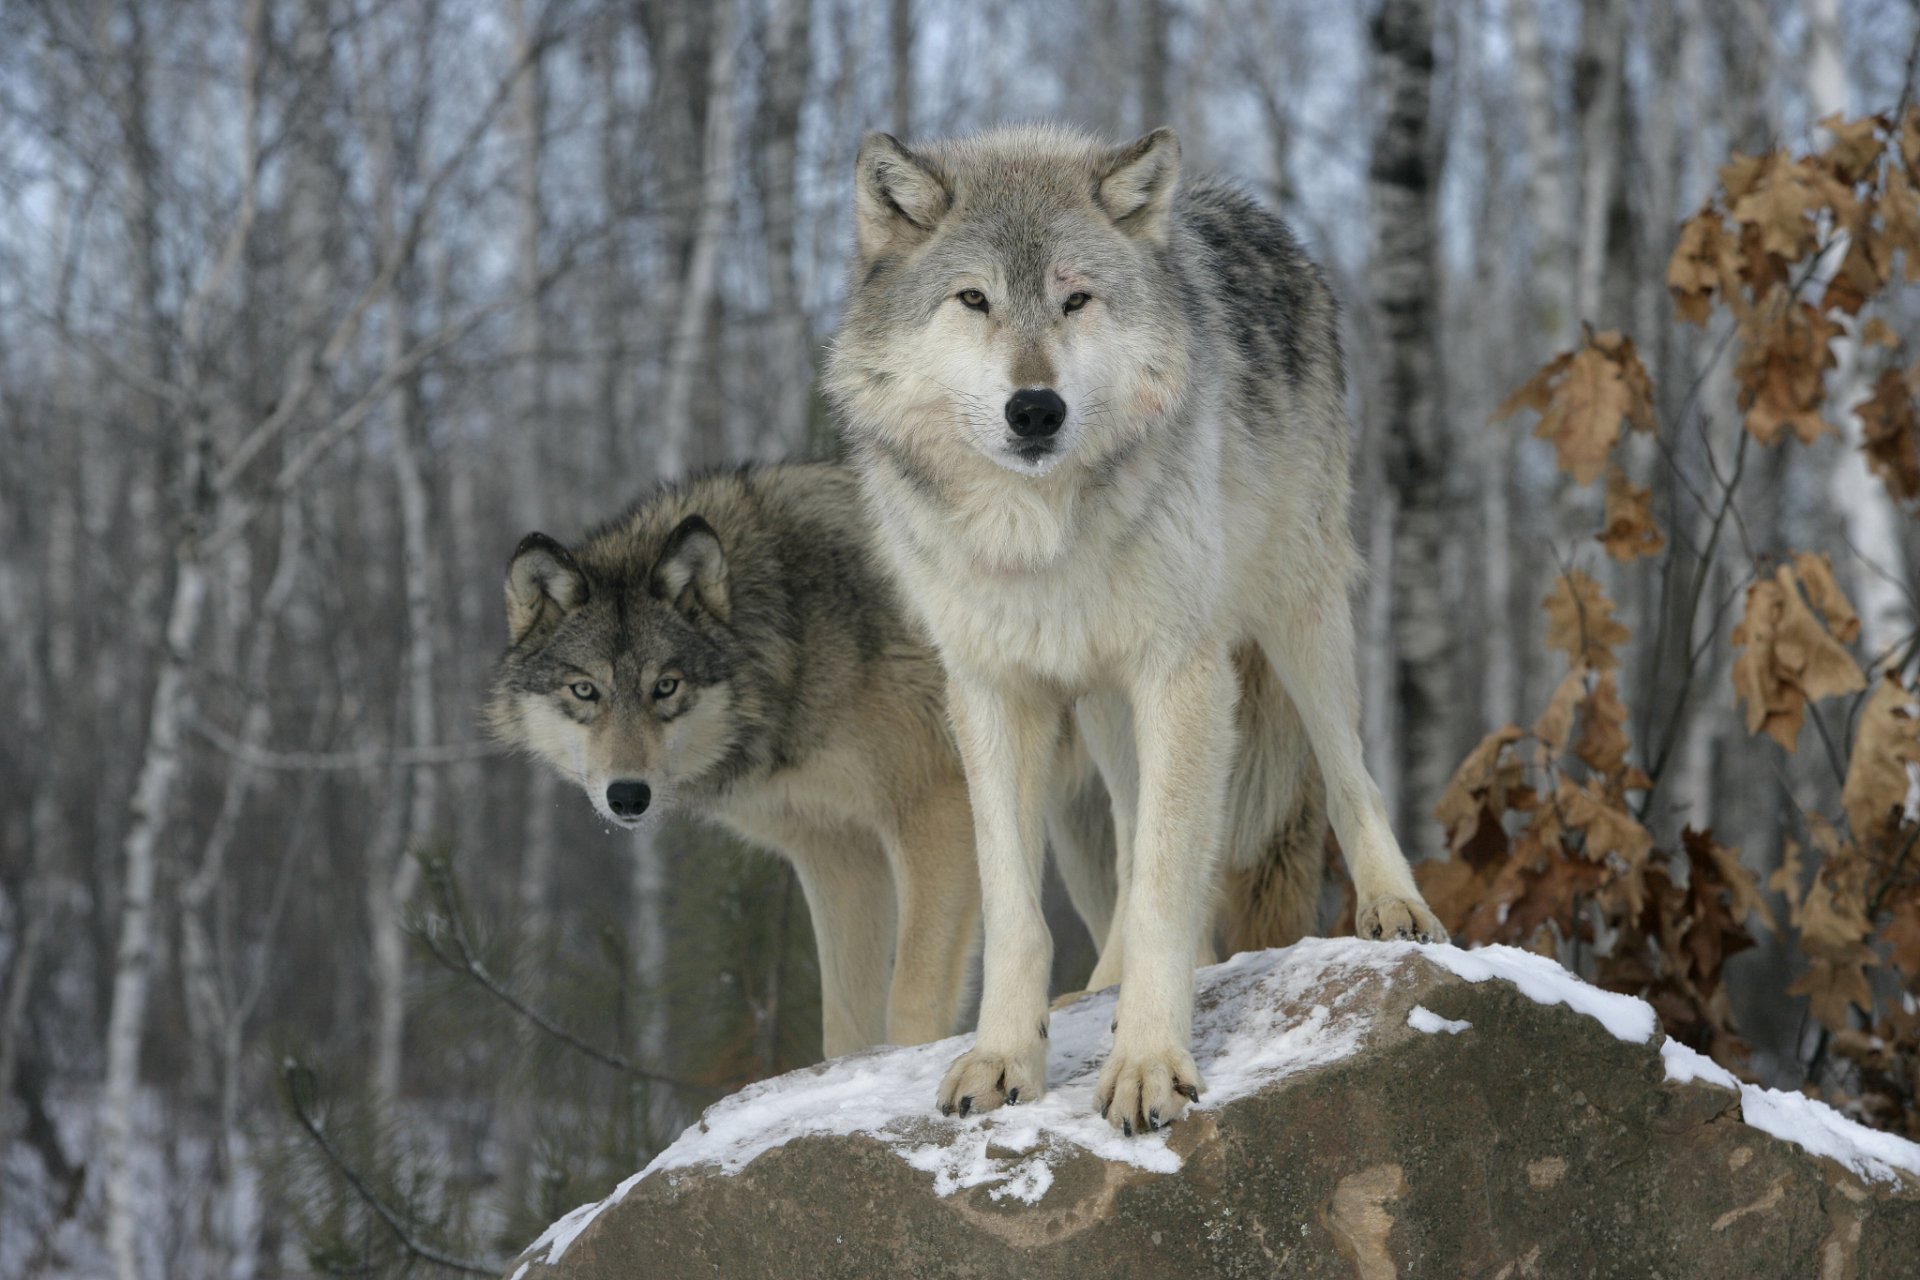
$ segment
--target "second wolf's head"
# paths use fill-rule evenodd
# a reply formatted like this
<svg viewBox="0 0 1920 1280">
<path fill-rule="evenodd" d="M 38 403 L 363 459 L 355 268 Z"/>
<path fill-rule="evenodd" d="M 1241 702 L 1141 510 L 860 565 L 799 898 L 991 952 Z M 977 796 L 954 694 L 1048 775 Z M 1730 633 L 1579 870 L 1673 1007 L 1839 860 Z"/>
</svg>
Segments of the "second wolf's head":
<svg viewBox="0 0 1920 1280">
<path fill-rule="evenodd" d="M 485 714 L 498 739 L 533 754 L 581 785 L 603 819 L 633 828 L 685 793 L 703 793 L 723 782 L 740 749 L 732 648 L 728 564 L 719 537 L 703 517 L 689 514 L 657 547 L 616 525 L 573 550 L 538 532 L 523 538 L 508 568 L 505 591 L 510 642 Z"/>
<path fill-rule="evenodd" d="M 828 371 L 828 386 L 855 436 L 884 451 L 922 452 L 957 443 L 1016 473 L 1039 477 L 1071 458 L 1091 468 L 1115 464 L 1174 409 L 1188 388 L 1188 314 L 1167 254 L 1181 154 L 1176 134 L 1166 128 L 1118 148 L 1061 128 L 1026 127 L 910 149 L 888 134 L 869 134 L 857 158 L 855 284 Z"/>
</svg>

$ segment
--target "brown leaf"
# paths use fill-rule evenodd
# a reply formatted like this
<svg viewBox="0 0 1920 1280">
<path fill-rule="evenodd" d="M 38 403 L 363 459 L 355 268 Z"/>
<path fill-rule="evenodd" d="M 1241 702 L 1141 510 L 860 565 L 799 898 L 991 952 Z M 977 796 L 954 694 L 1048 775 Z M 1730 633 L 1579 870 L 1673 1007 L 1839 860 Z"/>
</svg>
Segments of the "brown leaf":
<svg viewBox="0 0 1920 1280">
<path fill-rule="evenodd" d="M 1884 238 L 1871 234 L 1850 236 L 1842 261 L 1829 281 L 1819 305 L 1821 312 L 1837 309 L 1856 316 L 1868 300 L 1880 292 L 1887 282 L 1890 272 Z"/>
<path fill-rule="evenodd" d="M 1835 113 L 1817 122 L 1834 139 L 1821 157 L 1839 180 L 1848 183 L 1858 182 L 1870 175 L 1886 145 L 1876 134 L 1885 124 L 1878 116 L 1868 116 L 1849 122 L 1843 122 L 1840 113 Z"/>
<path fill-rule="evenodd" d="M 1853 1003 L 1870 1010 L 1872 1003 L 1871 991 L 1860 963 L 1834 963 L 1824 959 L 1815 959 L 1808 971 L 1788 988 L 1787 995 L 1809 995 L 1811 1013 L 1830 1030 L 1838 1031 L 1849 1026 L 1848 1009 Z"/>
<path fill-rule="evenodd" d="M 1737 701 L 1746 703 L 1746 724 L 1750 734 L 1765 730 L 1790 752 L 1795 751 L 1807 701 L 1865 688 L 1865 680 L 1857 664 L 1824 627 L 1802 599 L 1792 567 L 1781 564 L 1773 578 L 1756 581 L 1748 590 L 1745 616 L 1732 635 L 1732 643 L 1743 650 L 1733 663 L 1732 675 Z"/>
<path fill-rule="evenodd" d="M 1881 477 L 1890 495 L 1898 502 L 1920 497 L 1920 414 L 1916 413 L 1914 401 L 1901 370 L 1890 368 L 1882 372 L 1872 396 L 1857 407 L 1864 434 L 1861 447 L 1870 469 Z"/>
<path fill-rule="evenodd" d="M 1608 454 L 1618 438 L 1623 417 L 1637 430 L 1653 431 L 1655 424 L 1651 383 L 1630 340 L 1614 330 L 1592 336 L 1579 351 L 1561 355 L 1542 368 L 1495 411 L 1496 421 L 1525 408 L 1534 408 L 1542 414 L 1533 435 L 1554 441 L 1559 467 L 1571 473 L 1579 484 L 1589 483 L 1603 471 Z"/>
<path fill-rule="evenodd" d="M 1920 279 L 1920 195 L 1907 173 L 1896 167 L 1888 171 L 1885 187 L 1875 205 L 1883 227 L 1880 242 L 1883 253 L 1888 254 L 1895 250 L 1904 251 L 1904 276 L 1908 284 Z"/>
<path fill-rule="evenodd" d="M 1612 559 L 1628 562 L 1642 556 L 1653 556 L 1664 547 L 1664 537 L 1654 523 L 1650 507 L 1650 488 L 1636 488 L 1627 480 L 1624 470 L 1616 464 L 1609 469 L 1605 500 L 1605 530 L 1596 537 Z"/>
<path fill-rule="evenodd" d="M 1768 877 L 1767 889 L 1783 894 L 1788 906 L 1790 924 L 1797 929 L 1802 925 L 1801 903 L 1802 891 L 1800 882 L 1804 869 L 1800 860 L 1801 848 L 1790 836 L 1783 840 L 1782 864 Z"/>
<path fill-rule="evenodd" d="M 1806 444 L 1833 430 L 1818 413 L 1825 400 L 1825 372 L 1837 365 L 1830 341 L 1844 332 L 1840 325 L 1807 303 L 1788 299 L 1784 290 L 1774 290 L 1742 326 L 1743 345 L 1735 369 L 1739 406 L 1746 410 L 1746 428 L 1760 443 L 1772 445 L 1788 427 Z"/>
<path fill-rule="evenodd" d="M 1738 849 L 1722 845 L 1713 838 L 1712 830 L 1697 831 L 1687 826 L 1682 833 L 1683 847 L 1688 855 L 1694 875 L 1727 892 L 1731 918 L 1736 925 L 1742 924 L 1750 913 L 1757 913 L 1767 928 L 1777 937 L 1781 931 L 1761 893 L 1757 875 L 1741 862 Z"/>
<path fill-rule="evenodd" d="M 1554 385 L 1563 375 L 1574 358 L 1574 352 L 1564 352 L 1543 366 L 1524 384 L 1503 401 L 1493 414 L 1493 421 L 1505 420 L 1525 407 L 1544 413 L 1552 398 Z"/>
<path fill-rule="evenodd" d="M 1449 832 L 1449 848 L 1457 852 L 1479 831 L 1483 811 L 1491 809 L 1495 818 L 1506 810 L 1506 792 L 1519 784 L 1523 767 L 1509 749 L 1524 735 L 1517 727 L 1509 725 L 1483 739 L 1459 766 L 1434 810 L 1434 815 Z"/>
<path fill-rule="evenodd" d="M 1607 886 L 1601 897 L 1637 915 L 1644 901 L 1646 864 L 1653 838 L 1631 815 L 1609 803 L 1602 794 L 1563 777 L 1554 800 L 1564 828 L 1584 833 L 1586 857 L 1598 863 L 1612 857 L 1620 859 L 1619 873 Z"/>
<path fill-rule="evenodd" d="M 1553 592 L 1542 602 L 1549 615 L 1547 646 L 1564 651 L 1574 665 L 1604 671 L 1619 666 L 1612 648 L 1630 639 L 1631 631 L 1610 617 L 1616 605 L 1603 594 L 1598 583 L 1581 570 L 1575 569 L 1557 579 Z"/>
<path fill-rule="evenodd" d="M 1835 639 L 1845 645 L 1858 639 L 1861 627 L 1860 620 L 1833 576 L 1830 558 L 1824 553 L 1795 553 L 1793 561 L 1798 579 L 1810 605 L 1822 615 L 1829 631 Z"/>
<path fill-rule="evenodd" d="M 1612 779 L 1621 769 L 1631 743 L 1623 727 L 1629 716 L 1628 710 L 1619 700 L 1612 673 L 1604 672 L 1599 678 L 1584 705 L 1580 735 L 1573 748 L 1575 755 L 1602 776 Z"/>
<path fill-rule="evenodd" d="M 1799 946 L 1808 955 L 1839 963 L 1878 964 L 1878 955 L 1864 942 L 1872 929 L 1861 901 L 1852 893 L 1836 892 L 1825 875 L 1819 875 L 1811 885 L 1802 906 L 1802 921 Z"/>
<path fill-rule="evenodd" d="M 1860 342 L 1864 345 L 1879 345 L 1895 350 L 1900 344 L 1899 337 L 1885 320 L 1877 315 L 1866 319 L 1860 330 Z"/>
<path fill-rule="evenodd" d="M 1577 707 L 1586 696 L 1585 679 L 1588 668 L 1578 661 L 1557 686 L 1541 716 L 1532 730 L 1539 745 L 1538 763 L 1544 768 L 1566 750 L 1571 737 Z"/>
<path fill-rule="evenodd" d="M 1891 901 L 1891 916 L 1881 929 L 1879 939 L 1892 947 L 1891 962 L 1901 971 L 1910 987 L 1920 988 L 1920 891 L 1909 891 Z"/>
<path fill-rule="evenodd" d="M 1890 671 L 1879 679 L 1860 716 L 1841 798 L 1856 841 L 1869 850 L 1901 824 L 1900 816 L 1909 788 L 1908 763 L 1920 763 L 1920 721 L 1911 709 L 1916 699 Z"/>
<path fill-rule="evenodd" d="M 1813 216 L 1829 203 L 1825 191 L 1819 190 L 1815 175 L 1806 161 L 1794 161 L 1780 151 L 1763 156 L 1746 192 L 1735 199 L 1729 190 L 1732 217 L 1759 228 L 1764 250 L 1789 262 L 1798 261 L 1819 246 Z"/>
<path fill-rule="evenodd" d="M 1679 239 L 1668 266 L 1667 285 L 1674 299 L 1677 318 L 1704 326 L 1711 314 L 1711 297 L 1716 288 L 1730 297 L 1739 290 L 1739 258 L 1736 239 L 1727 236 L 1721 214 L 1709 204 L 1682 224 Z"/>
</svg>

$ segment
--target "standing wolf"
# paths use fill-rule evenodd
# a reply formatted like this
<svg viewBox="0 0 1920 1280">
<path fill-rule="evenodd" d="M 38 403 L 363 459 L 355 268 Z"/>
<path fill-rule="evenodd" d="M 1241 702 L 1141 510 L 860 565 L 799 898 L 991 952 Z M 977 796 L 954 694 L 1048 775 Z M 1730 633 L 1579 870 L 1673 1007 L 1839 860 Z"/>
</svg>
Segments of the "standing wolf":
<svg viewBox="0 0 1920 1280">
<path fill-rule="evenodd" d="M 1114 799 L 1121 893 L 1095 984 L 1117 972 L 1121 982 L 1113 1044 L 1094 1097 L 1111 1124 L 1130 1132 L 1172 1120 L 1203 1087 L 1190 1051 L 1193 963 L 1222 846 L 1241 854 L 1264 848 L 1261 833 L 1316 823 L 1321 796 L 1353 875 L 1362 937 L 1443 939 L 1446 932 L 1422 901 L 1361 757 L 1349 592 L 1359 566 L 1348 528 L 1348 440 L 1333 298 L 1281 223 L 1229 189 L 1179 181 L 1179 140 L 1165 128 L 1117 150 L 1060 128 L 1029 126 L 911 150 L 887 134 L 868 135 L 857 160 L 854 288 L 826 376 L 891 561 L 947 667 L 949 705 L 973 800 L 986 934 L 979 1036 L 940 1084 L 941 1109 L 981 1110 L 1044 1092 L 1049 938 L 1040 909 L 1042 810 L 1063 707 L 1071 705 Z M 1255 741 L 1236 742 L 1236 664 L 1249 701 Z"/>
<path fill-rule="evenodd" d="M 976 935 L 979 905 L 972 825 L 961 765 L 944 720 L 944 679 L 936 657 L 907 622 L 871 545 L 872 529 L 852 475 L 829 466 L 785 466 L 715 475 L 658 494 L 569 548 L 539 533 L 523 539 L 505 580 L 510 642 L 486 713 L 496 737 L 529 751 L 582 786 L 604 820 L 629 828 L 673 805 L 708 815 L 793 861 L 808 904 L 820 955 L 824 1049 L 830 1057 L 877 1042 L 920 1043 L 953 1033 Z"/>
</svg>

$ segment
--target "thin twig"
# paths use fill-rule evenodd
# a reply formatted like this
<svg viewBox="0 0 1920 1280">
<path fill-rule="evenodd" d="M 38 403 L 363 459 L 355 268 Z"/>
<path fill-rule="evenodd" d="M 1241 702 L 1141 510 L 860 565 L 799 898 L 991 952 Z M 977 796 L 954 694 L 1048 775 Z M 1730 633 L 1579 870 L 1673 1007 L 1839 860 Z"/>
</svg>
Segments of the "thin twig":
<svg viewBox="0 0 1920 1280">
<path fill-rule="evenodd" d="M 402 1247 L 413 1256 L 452 1269 L 479 1275 L 498 1275 L 501 1268 L 458 1257 L 417 1241 L 398 1214 L 381 1199 L 337 1149 L 302 1102 L 302 1081 L 311 1087 L 312 1071 L 296 1061 L 288 1058 L 282 1065 L 282 1076 L 287 1088 L 289 1105 L 298 1121 L 361 1200 L 386 1224 Z"/>
<path fill-rule="evenodd" d="M 471 943 L 446 859 L 428 854 L 420 860 L 442 914 L 429 921 L 426 927 L 415 931 L 443 966 L 474 981 L 478 986 L 549 1035 L 595 1061 L 634 1077 L 719 1096 L 728 1090 L 643 1067 L 618 1054 L 605 1051 L 578 1038 L 510 991 L 491 974 Z M 441 941 L 443 935 L 452 942 L 454 951 L 450 954 Z"/>
</svg>

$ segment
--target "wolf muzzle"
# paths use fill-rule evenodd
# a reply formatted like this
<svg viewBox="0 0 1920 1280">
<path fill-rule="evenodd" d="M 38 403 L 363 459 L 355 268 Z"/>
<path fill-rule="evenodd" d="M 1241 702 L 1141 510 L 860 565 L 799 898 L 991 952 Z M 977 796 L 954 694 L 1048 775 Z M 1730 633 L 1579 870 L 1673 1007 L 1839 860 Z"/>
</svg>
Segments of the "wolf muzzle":
<svg viewBox="0 0 1920 1280">
<path fill-rule="evenodd" d="M 619 780 L 608 784 L 606 795 L 608 807 L 615 816 L 624 819 L 636 819 L 646 812 L 651 798 L 650 787 L 645 781 Z"/>
<path fill-rule="evenodd" d="M 1066 410 L 1065 401 L 1050 388 L 1024 388 L 1015 392 L 1008 401 L 1004 410 L 1006 418 L 1015 435 L 1023 439 L 1041 439 L 1055 435 L 1064 421 Z"/>
</svg>

